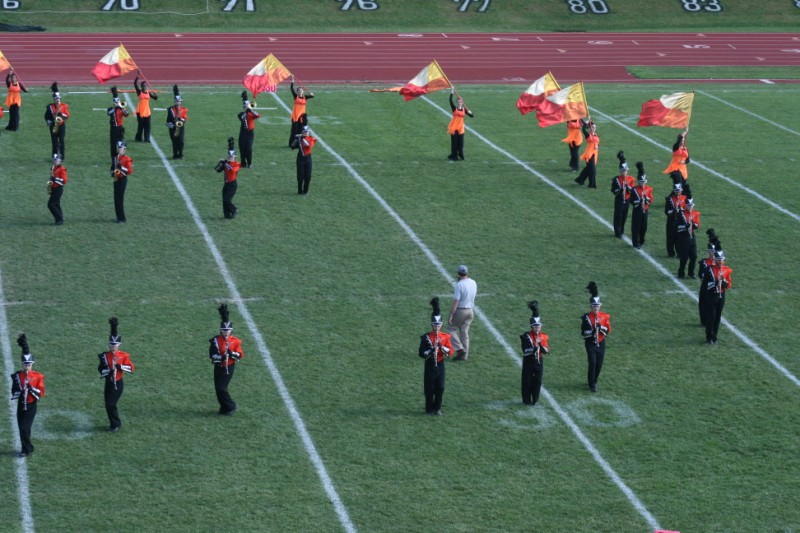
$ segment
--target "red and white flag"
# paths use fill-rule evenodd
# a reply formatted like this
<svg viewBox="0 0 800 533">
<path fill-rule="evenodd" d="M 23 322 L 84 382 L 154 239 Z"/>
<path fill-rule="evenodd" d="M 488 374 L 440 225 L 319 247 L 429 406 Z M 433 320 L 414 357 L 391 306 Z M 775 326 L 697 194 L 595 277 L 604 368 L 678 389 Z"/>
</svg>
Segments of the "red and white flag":
<svg viewBox="0 0 800 533">
<path fill-rule="evenodd" d="M 11 68 L 10 64 L 3 54 L 1 50 L 0 52 L 0 72 L 2 72 L 6 70 Z"/>
<path fill-rule="evenodd" d="M 684 129 L 688 126 L 691 115 L 694 92 L 680 92 L 667 95 L 663 95 L 660 99 L 647 101 L 642 106 L 642 110 L 639 117 L 638 126 L 660 126 L 664 127 Z"/>
<path fill-rule="evenodd" d="M 118 77 L 130 72 L 138 69 L 138 67 L 122 44 L 113 49 L 99 61 L 92 71 L 92 74 L 96 77 L 100 84 L 104 84 L 107 81 Z"/>
<path fill-rule="evenodd" d="M 261 61 L 248 72 L 243 81 L 243 85 L 253 93 L 253 99 L 261 92 L 276 92 L 278 84 L 292 75 L 290 71 L 271 53 Z"/>
<path fill-rule="evenodd" d="M 537 80 L 526 89 L 519 98 L 516 105 L 522 115 L 526 114 L 537 109 L 540 104 L 544 101 L 547 96 L 560 90 L 560 87 L 551 73 L 549 72 Z"/>
<path fill-rule="evenodd" d="M 540 127 L 544 128 L 552 125 L 586 117 L 588 116 L 588 110 L 583 83 L 580 82 L 548 95 L 536 109 L 537 118 Z"/>
</svg>

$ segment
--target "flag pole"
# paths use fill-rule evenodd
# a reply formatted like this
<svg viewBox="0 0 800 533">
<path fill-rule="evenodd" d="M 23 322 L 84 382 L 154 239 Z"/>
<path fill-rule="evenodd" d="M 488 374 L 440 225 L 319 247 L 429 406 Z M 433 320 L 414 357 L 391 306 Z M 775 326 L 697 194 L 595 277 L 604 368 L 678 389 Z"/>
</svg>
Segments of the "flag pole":
<svg viewBox="0 0 800 533">
<path fill-rule="evenodd" d="M 24 85 L 23 81 L 21 79 L 15 70 L 6 56 L 4 56 L 6 61 L 9 65 L 9 70 L 15 74 L 17 78 L 17 80 L 20 85 Z"/>
<path fill-rule="evenodd" d="M 588 117 L 591 122 L 591 115 L 589 109 L 588 101 L 586 97 L 584 85 L 582 81 L 578 83 L 580 83 L 582 96 L 583 96 L 583 99 L 586 104 L 586 108 Z"/>
<path fill-rule="evenodd" d="M 463 103 L 463 98 L 458 91 L 454 86 L 447 76 L 443 69 L 441 67 L 436 59 L 433 60 L 433 61 L 449 85 L 454 91 L 458 98 L 461 98 Z M 468 109 L 468 107 L 464 101 L 464 107 Z"/>
<path fill-rule="evenodd" d="M 561 88 L 554 76 L 553 76 L 551 71 L 548 71 L 547 75 L 548 74 L 555 84 L 557 88 L 557 90 L 561 90 Z"/>
</svg>

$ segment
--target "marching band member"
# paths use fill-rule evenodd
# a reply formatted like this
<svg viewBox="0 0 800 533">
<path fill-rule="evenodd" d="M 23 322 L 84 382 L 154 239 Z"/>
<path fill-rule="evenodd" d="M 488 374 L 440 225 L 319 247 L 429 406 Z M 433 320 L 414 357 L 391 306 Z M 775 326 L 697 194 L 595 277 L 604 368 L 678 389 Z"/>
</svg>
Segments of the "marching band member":
<svg viewBox="0 0 800 533">
<path fill-rule="evenodd" d="M 50 154 L 60 154 L 63 162 L 65 159 L 65 143 L 66 125 L 67 121 L 70 117 L 69 106 L 68 104 L 63 103 L 59 92 L 57 82 L 55 82 L 50 86 L 53 93 L 53 103 L 47 106 L 44 118 L 48 127 L 50 132 L 52 148 Z"/>
<path fill-rule="evenodd" d="M 27 89 L 23 83 L 19 81 L 13 69 L 11 69 L 6 76 L 6 82 L 8 93 L 4 105 L 9 112 L 9 122 L 5 129 L 11 131 L 18 131 L 19 125 L 19 110 L 21 106 L 21 92 L 28 93 Z"/>
<path fill-rule="evenodd" d="M 134 172 L 132 159 L 126 153 L 126 146 L 124 141 L 120 141 L 117 146 L 117 154 L 113 162 L 111 176 L 113 180 L 114 190 L 114 202 L 116 218 L 116 223 L 126 223 L 126 217 L 124 207 L 124 196 L 127 185 L 127 177 Z"/>
<path fill-rule="evenodd" d="M 679 171 L 683 179 L 688 179 L 688 174 L 687 165 L 690 161 L 689 152 L 686 146 L 686 137 L 688 134 L 688 126 L 682 133 L 678 134 L 676 142 L 673 146 L 672 158 L 670 164 L 662 173 L 666 174 L 670 174 L 674 171 Z"/>
<path fill-rule="evenodd" d="M 238 114 L 240 124 L 240 128 L 238 138 L 238 143 L 243 166 L 250 169 L 252 162 L 252 153 L 254 141 L 254 137 L 255 119 L 260 118 L 260 114 L 253 110 L 251 103 L 247 97 L 247 91 L 242 91 L 243 111 Z"/>
<path fill-rule="evenodd" d="M 676 247 L 679 261 L 678 277 L 683 278 L 686 273 L 687 260 L 688 262 L 688 276 L 695 279 L 695 265 L 697 257 L 696 232 L 700 225 L 700 212 L 694 209 L 694 199 L 689 199 L 685 202 L 685 206 L 680 209 L 677 224 L 677 234 Z"/>
<path fill-rule="evenodd" d="M 303 126 L 302 132 L 296 136 L 292 144 L 292 148 L 298 150 L 296 161 L 297 175 L 297 185 L 298 195 L 307 195 L 312 175 L 312 151 L 317 139 L 311 135 L 308 126 Z"/>
<path fill-rule="evenodd" d="M 666 243 L 667 253 L 669 257 L 676 257 L 676 252 L 677 230 L 680 211 L 686 203 L 686 196 L 683 195 L 682 187 L 679 183 L 673 184 L 673 190 L 665 199 L 665 205 L 664 210 L 666 217 Z"/>
<path fill-rule="evenodd" d="M 185 123 L 188 119 L 188 110 L 182 104 L 182 99 L 177 84 L 173 84 L 174 105 L 167 109 L 167 118 L 166 123 L 168 127 L 173 151 L 173 159 L 182 159 L 183 155 L 185 128 Z"/>
<path fill-rule="evenodd" d="M 35 361 L 29 349 L 26 336 L 23 334 L 18 337 L 17 342 L 22 350 L 21 361 L 24 369 L 11 375 L 12 386 L 11 387 L 12 401 L 17 400 L 17 411 L 16 415 L 21 444 L 20 457 L 26 457 L 34 452 L 34 447 L 31 441 L 31 432 L 37 409 L 38 402 L 45 394 L 44 375 L 31 369 Z"/>
<path fill-rule="evenodd" d="M 209 356 L 214 366 L 214 382 L 217 399 L 220 405 L 219 415 L 231 416 L 237 411 L 238 407 L 228 392 L 228 387 L 236 367 L 236 362 L 244 357 L 240 339 L 231 334 L 233 327 L 229 317 L 227 304 L 221 304 L 218 309 L 221 318 L 220 329 L 220 334 L 210 339 Z"/>
<path fill-rule="evenodd" d="M 134 86 L 138 100 L 135 113 L 137 120 L 137 131 L 135 137 L 135 142 L 150 142 L 151 122 L 151 118 L 150 99 L 157 100 L 158 96 L 156 92 L 151 89 L 147 81 L 143 81 L 139 85 L 137 76 L 134 81 Z"/>
<path fill-rule="evenodd" d="M 465 116 L 474 117 L 473 113 L 470 109 L 466 107 L 460 95 L 457 98 L 455 104 L 453 101 L 453 96 L 455 92 L 455 88 L 451 87 L 451 92 L 449 98 L 450 105 L 453 115 L 447 130 L 451 137 L 451 152 L 447 159 L 451 160 L 464 159 L 463 149 L 465 128 L 464 124 Z"/>
<path fill-rule="evenodd" d="M 700 321 L 701 325 L 705 326 L 705 303 L 708 293 L 705 289 L 704 277 L 706 269 L 710 268 L 714 261 L 714 253 L 718 250 L 722 250 L 721 244 L 713 228 L 711 228 L 705 232 L 708 238 L 707 251 L 707 257 L 700 261 L 698 269 L 698 273 L 701 283 L 698 294 L 698 306 Z"/>
<path fill-rule="evenodd" d="M 636 162 L 638 185 L 631 190 L 631 202 L 634 208 L 632 216 L 632 234 L 631 239 L 634 248 L 639 249 L 644 245 L 648 219 L 648 209 L 653 200 L 652 187 L 646 185 L 647 179 L 642 162 Z"/>
<path fill-rule="evenodd" d="M 523 355 L 521 377 L 521 391 L 523 404 L 534 406 L 538 401 L 542 384 L 543 370 L 543 355 L 549 354 L 549 336 L 541 331 L 542 323 L 538 308 L 538 301 L 532 301 L 527 304 L 532 312 L 530 320 L 530 331 L 520 335 L 521 341 L 521 347 Z"/>
<path fill-rule="evenodd" d="M 569 164 L 571 171 L 576 172 L 579 170 L 579 150 L 584 140 L 582 132 L 582 125 L 580 119 L 566 121 L 567 127 L 567 136 L 560 141 L 568 143 L 570 158 Z"/>
<path fill-rule="evenodd" d="M 599 311 L 602 305 L 598 292 L 598 288 L 595 282 L 590 281 L 587 288 L 591 295 L 590 302 L 591 311 L 583 315 L 582 319 L 581 330 L 584 340 L 588 363 L 588 371 L 587 376 L 588 384 L 590 392 L 597 392 L 597 383 L 603 364 L 605 352 L 605 337 L 611 333 L 610 315 Z"/>
<path fill-rule="evenodd" d="M 423 384 L 424 384 L 425 408 L 426 414 L 440 416 L 445 384 L 445 359 L 450 357 L 453 351 L 450 335 L 440 331 L 443 323 L 438 296 L 429 301 L 432 307 L 431 324 L 431 331 L 421 336 L 418 355 L 425 360 Z"/>
<path fill-rule="evenodd" d="M 53 154 L 53 165 L 51 169 L 50 177 L 47 185 L 49 197 L 47 206 L 54 218 L 55 225 L 62 225 L 64 222 L 63 212 L 61 208 L 61 198 L 63 194 L 64 187 L 68 181 L 67 168 L 63 166 L 60 154 Z"/>
<path fill-rule="evenodd" d="M 707 343 L 713 345 L 717 343 L 717 335 L 725 302 L 725 292 L 732 287 L 732 269 L 725 265 L 725 254 L 720 248 L 714 252 L 714 263 L 704 271 L 702 279 L 703 288 L 706 292 L 704 318 Z"/>
<path fill-rule="evenodd" d="M 301 132 L 303 128 L 307 123 L 306 107 L 308 99 L 314 98 L 313 92 L 306 92 L 305 88 L 301 86 L 295 91 L 294 85 L 295 79 L 292 74 L 290 88 L 293 98 L 293 107 L 291 117 L 291 129 L 289 141 L 289 147 L 293 148 L 294 141 Z M 302 115 L 306 115 L 305 120 L 301 120 Z"/>
<path fill-rule="evenodd" d="M 592 121 L 582 120 L 582 132 L 586 139 L 586 148 L 580 158 L 586 162 L 585 167 L 574 181 L 582 186 L 586 180 L 589 180 L 588 188 L 596 188 L 596 166 L 599 155 L 599 147 L 600 139 L 596 132 L 596 124 Z"/>
<path fill-rule="evenodd" d="M 117 407 L 118 402 L 123 393 L 124 388 L 123 373 L 134 373 L 134 367 L 129 354 L 118 349 L 121 343 L 121 336 L 118 332 L 118 320 L 115 316 L 109 319 L 110 326 L 109 350 L 98 355 L 99 361 L 98 372 L 105 381 L 104 394 L 105 406 L 110 425 L 108 432 L 117 432 L 122 426 Z"/>
<path fill-rule="evenodd" d="M 241 164 L 235 160 L 236 156 L 234 149 L 234 140 L 231 136 L 228 140 L 228 155 L 227 160 L 223 159 L 219 161 L 215 168 L 216 172 L 224 172 L 224 183 L 222 191 L 222 200 L 224 217 L 227 219 L 234 219 L 239 209 L 233 203 L 233 198 L 237 191 L 237 175 L 240 168 Z"/>
<path fill-rule="evenodd" d="M 111 90 L 113 97 L 113 105 L 106 110 L 109 116 L 110 132 L 110 155 L 112 163 L 112 171 L 113 171 L 119 143 L 124 141 L 124 134 L 125 130 L 123 124 L 124 118 L 130 116 L 126 108 L 124 102 L 121 101 L 116 86 L 112 86 Z"/>
<path fill-rule="evenodd" d="M 615 236 L 620 239 L 624 234 L 625 225 L 627 220 L 631 191 L 635 185 L 635 181 L 633 177 L 629 175 L 629 168 L 625 158 L 623 151 L 619 151 L 617 156 L 620 163 L 619 168 L 620 174 L 611 181 L 611 191 L 614 195 L 614 216 L 613 223 Z"/>
</svg>

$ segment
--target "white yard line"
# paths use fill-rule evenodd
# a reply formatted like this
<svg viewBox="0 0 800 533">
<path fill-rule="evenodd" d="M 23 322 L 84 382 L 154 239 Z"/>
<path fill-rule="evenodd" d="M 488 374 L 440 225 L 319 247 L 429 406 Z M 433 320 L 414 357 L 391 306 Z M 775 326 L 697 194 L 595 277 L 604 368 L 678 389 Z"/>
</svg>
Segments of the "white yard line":
<svg viewBox="0 0 800 533">
<path fill-rule="evenodd" d="M 15 462 L 18 498 L 23 531 L 27 533 L 31 533 L 35 531 L 30 499 L 27 466 L 25 458 L 19 458 Z M 6 392 L 11 390 L 11 376 L 14 372 L 12 349 L 6 311 L 6 303 L 3 286 L 2 271 L 0 271 L 0 343 L 2 348 L 6 381 Z M 16 402 L 10 402 L 9 413 L 10 432 L 15 450 L 20 449 L 21 443 L 16 425 Z"/>
<path fill-rule="evenodd" d="M 633 506 L 646 521 L 652 529 L 661 529 L 657 521 L 635 494 L 620 477 L 603 457 L 598 450 L 572 419 L 564 408 L 551 396 L 547 390 L 543 387 L 544 396 L 559 416 L 572 431 L 613 482 L 625 495 Z M 437 257 L 402 218 L 352 166 L 341 156 L 336 152 L 317 134 L 317 142 L 341 164 L 359 184 L 363 186 L 366 190 L 400 226 L 446 280 L 450 283 L 454 283 L 448 271 Z M 498 342 L 505 348 L 506 352 L 517 364 L 521 366 L 521 361 L 509 344 L 502 337 L 483 312 L 476 307 L 476 315 L 492 334 Z M 286 111 L 291 111 L 273 92 L 274 97 Z M 431 105 L 436 105 L 428 100 Z"/>
<path fill-rule="evenodd" d="M 160 158 L 172 181 L 182 198 L 192 218 L 204 239 L 230 292 L 231 299 L 236 305 L 250 332 L 278 390 L 279 394 L 302 441 L 305 449 L 322 483 L 324 490 L 332 504 L 343 528 L 349 532 L 357 531 L 338 493 L 318 451 L 277 366 L 271 356 L 263 337 L 250 313 L 245 301 L 242 297 L 222 255 L 209 232 L 184 186 L 170 163 L 154 138 L 151 138 L 151 144 Z"/>
</svg>

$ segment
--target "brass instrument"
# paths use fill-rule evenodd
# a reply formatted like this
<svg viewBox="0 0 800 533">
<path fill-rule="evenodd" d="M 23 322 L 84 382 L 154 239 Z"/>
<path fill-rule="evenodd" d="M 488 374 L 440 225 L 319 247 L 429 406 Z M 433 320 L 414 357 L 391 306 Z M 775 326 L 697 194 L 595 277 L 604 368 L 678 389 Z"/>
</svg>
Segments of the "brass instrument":
<svg viewBox="0 0 800 533">
<path fill-rule="evenodd" d="M 180 134 L 180 130 L 184 127 L 185 122 L 183 119 L 179 118 L 175 120 L 175 126 L 173 130 L 173 137 L 177 138 Z"/>
<path fill-rule="evenodd" d="M 250 109 L 256 109 L 257 103 L 255 101 L 251 101 L 249 104 Z"/>
<path fill-rule="evenodd" d="M 48 181 L 46 186 L 47 188 L 47 194 L 50 195 L 52 194 L 53 188 L 53 183 L 52 181 Z"/>
</svg>

